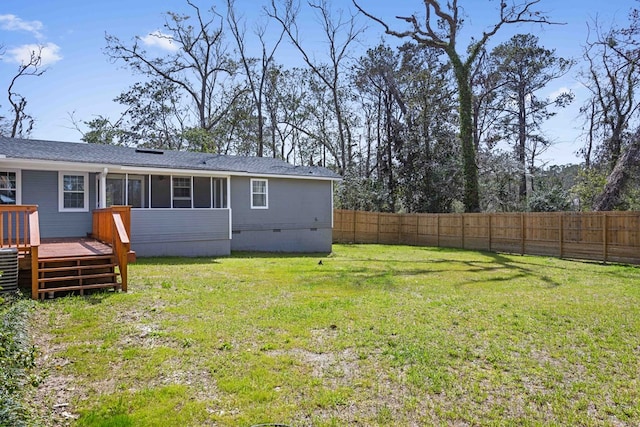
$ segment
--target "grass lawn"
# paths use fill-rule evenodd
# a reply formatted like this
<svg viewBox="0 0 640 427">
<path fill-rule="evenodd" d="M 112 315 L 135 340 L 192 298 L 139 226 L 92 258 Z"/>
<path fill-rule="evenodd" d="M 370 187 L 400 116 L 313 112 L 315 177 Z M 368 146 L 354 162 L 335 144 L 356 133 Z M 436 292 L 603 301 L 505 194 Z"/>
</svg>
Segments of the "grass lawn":
<svg viewBox="0 0 640 427">
<path fill-rule="evenodd" d="M 141 259 L 130 267 L 129 292 L 57 299 L 38 304 L 31 331 L 42 353 L 39 362 L 47 376 L 38 393 L 46 423 L 97 426 L 249 426 L 261 423 L 280 423 L 293 426 L 398 425 L 640 425 L 640 268 L 434 248 L 368 245 L 336 245 L 329 257 L 240 254 L 218 259 Z"/>
</svg>

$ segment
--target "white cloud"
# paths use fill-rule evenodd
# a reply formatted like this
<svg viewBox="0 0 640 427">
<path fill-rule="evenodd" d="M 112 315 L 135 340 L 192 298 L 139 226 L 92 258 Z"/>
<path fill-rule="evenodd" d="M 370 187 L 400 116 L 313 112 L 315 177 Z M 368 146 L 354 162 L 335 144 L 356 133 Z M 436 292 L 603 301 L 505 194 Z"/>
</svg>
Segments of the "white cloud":
<svg viewBox="0 0 640 427">
<path fill-rule="evenodd" d="M 165 34 L 160 31 L 155 31 L 143 37 L 140 37 L 140 39 L 144 44 L 148 46 L 157 47 L 164 50 L 173 51 L 177 51 L 179 48 L 174 41 L 171 35 Z"/>
<path fill-rule="evenodd" d="M 43 26 L 42 22 L 38 21 L 25 21 L 15 15 L 11 14 L 0 15 L 0 28 L 4 30 L 11 31 L 26 31 L 31 33 L 38 38 L 43 37 L 39 30 L 42 30 Z"/>
<path fill-rule="evenodd" d="M 27 44 L 7 50 L 7 56 L 10 62 L 15 62 L 21 64 L 25 64 L 29 62 L 33 53 L 40 53 L 41 61 L 41 66 L 47 66 L 55 63 L 62 59 L 59 46 L 53 43 L 48 43 L 44 44 Z"/>
</svg>

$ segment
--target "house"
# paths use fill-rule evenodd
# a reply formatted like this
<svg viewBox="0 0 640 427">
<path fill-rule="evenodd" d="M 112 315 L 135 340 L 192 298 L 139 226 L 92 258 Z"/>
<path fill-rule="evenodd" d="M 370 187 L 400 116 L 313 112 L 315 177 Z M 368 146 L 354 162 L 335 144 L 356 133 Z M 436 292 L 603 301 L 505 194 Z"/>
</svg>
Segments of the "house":
<svg viewBox="0 0 640 427">
<path fill-rule="evenodd" d="M 41 238 L 83 237 L 92 233 L 92 210 L 118 205 L 130 205 L 130 248 L 139 256 L 207 256 L 226 255 L 233 251 L 330 252 L 332 243 L 333 185 L 341 177 L 324 167 L 293 166 L 279 159 L 221 155 L 206 153 L 135 148 L 108 145 L 20 139 L 0 137 L 0 204 L 37 205 Z"/>
</svg>

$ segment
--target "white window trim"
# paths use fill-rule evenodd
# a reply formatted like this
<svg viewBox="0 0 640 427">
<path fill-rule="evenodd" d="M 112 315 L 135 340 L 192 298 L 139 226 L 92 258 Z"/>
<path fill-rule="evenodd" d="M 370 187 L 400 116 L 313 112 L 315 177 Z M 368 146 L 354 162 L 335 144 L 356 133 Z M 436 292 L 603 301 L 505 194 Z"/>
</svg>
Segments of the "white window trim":
<svg viewBox="0 0 640 427">
<path fill-rule="evenodd" d="M 10 169 L 0 168 L 1 173 L 2 172 L 6 172 L 15 173 L 16 175 L 16 205 L 21 205 L 22 203 L 22 199 L 21 197 L 22 193 L 21 174 L 21 170 L 19 169 Z"/>
<path fill-rule="evenodd" d="M 250 203 L 251 209 L 268 209 L 269 205 L 269 190 L 268 179 L 261 178 L 257 178 L 255 179 L 251 179 L 250 182 Z M 253 183 L 257 181 L 264 182 L 265 184 L 265 206 L 254 206 L 253 202 L 254 198 Z"/>
<path fill-rule="evenodd" d="M 59 179 L 58 180 L 59 212 L 89 212 L 89 177 L 87 172 L 59 171 L 58 174 Z M 84 208 L 64 208 L 64 175 L 75 176 L 84 176 L 84 202 L 83 200 Z"/>
</svg>

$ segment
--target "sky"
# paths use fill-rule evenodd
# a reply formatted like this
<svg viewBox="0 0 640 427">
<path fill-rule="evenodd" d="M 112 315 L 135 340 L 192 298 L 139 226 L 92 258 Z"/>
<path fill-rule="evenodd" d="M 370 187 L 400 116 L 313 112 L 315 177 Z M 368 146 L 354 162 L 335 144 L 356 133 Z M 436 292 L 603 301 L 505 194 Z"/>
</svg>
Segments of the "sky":
<svg viewBox="0 0 640 427">
<path fill-rule="evenodd" d="M 192 11 L 184 0 L 161 1 L 157 0 L 1 0 L 0 5 L 0 44 L 5 49 L 0 61 L 0 111 L 7 113 L 6 90 L 19 65 L 36 46 L 43 46 L 43 64 L 47 70 L 42 76 L 21 78 L 14 89 L 27 98 L 27 112 L 37 120 L 31 138 L 79 142 L 82 134 L 74 128 L 72 116 L 79 122 L 91 120 L 99 115 L 117 118 L 121 108 L 112 100 L 140 79 L 120 64 L 110 62 L 105 53 L 105 34 L 111 34 L 126 42 L 139 35 L 149 52 L 163 53 L 173 46 L 152 43 L 159 39 L 147 36 L 162 29 L 167 11 L 184 14 Z M 588 34 L 587 23 L 597 19 L 606 29 L 615 23 L 625 26 L 630 8 L 640 5 L 636 0 L 540 0 L 538 7 L 561 25 L 527 25 L 503 27 L 489 46 L 505 41 L 515 34 L 531 32 L 539 37 L 541 46 L 555 50 L 558 56 L 577 59 L 578 63 L 571 72 L 547 86 L 547 97 L 571 89 L 576 98 L 572 106 L 559 112 L 545 127 L 546 134 L 555 144 L 540 157 L 547 164 L 564 164 L 581 162 L 575 154 L 582 145 L 580 138 L 582 121 L 578 116 L 578 109 L 587 97 L 587 92 L 580 82 L 578 74 L 583 65 L 580 60 Z M 465 45 L 470 35 L 479 34 L 496 20 L 498 0 L 458 0 L 466 16 L 460 43 Z M 392 24 L 392 28 L 402 30 L 407 28 L 395 17 L 424 12 L 423 2 L 419 0 L 360 0 L 359 4 L 368 11 Z M 317 19 L 311 14 L 302 14 L 300 27 L 304 44 L 321 59 L 324 51 L 321 33 L 317 27 Z M 351 54 L 356 58 L 383 38 L 382 27 L 363 17 L 361 23 L 369 28 Z M 249 33 L 254 22 L 264 21 L 261 10 L 268 0 L 236 0 L 237 9 L 246 19 Z M 278 50 L 277 61 L 282 64 L 301 65 L 301 59 L 293 48 L 285 44 Z M 224 10 L 224 0 L 193 0 L 204 10 L 215 4 L 219 10 Z M 353 8 L 350 0 L 332 0 L 333 8 L 347 11 Z M 273 22 L 268 28 L 277 30 Z"/>
</svg>

